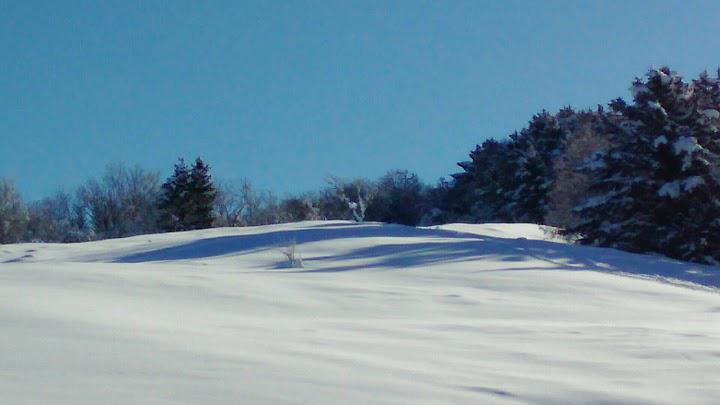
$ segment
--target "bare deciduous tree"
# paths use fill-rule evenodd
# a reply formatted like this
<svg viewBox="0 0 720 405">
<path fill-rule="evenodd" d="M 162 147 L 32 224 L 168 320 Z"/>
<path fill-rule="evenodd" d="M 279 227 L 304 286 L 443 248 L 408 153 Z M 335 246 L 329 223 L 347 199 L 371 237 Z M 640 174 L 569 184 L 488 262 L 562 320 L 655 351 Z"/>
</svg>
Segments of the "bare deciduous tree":
<svg viewBox="0 0 720 405">
<path fill-rule="evenodd" d="M 345 181 L 337 177 L 332 176 L 327 180 L 334 190 L 336 198 L 346 204 L 351 213 L 352 217 L 356 222 L 361 223 L 364 221 L 367 208 L 377 192 L 376 185 L 368 181 L 359 179 L 351 181 Z"/>
<path fill-rule="evenodd" d="M 242 225 L 242 218 L 244 210 L 244 204 L 242 191 L 237 189 L 239 188 L 231 183 L 217 183 L 216 190 L 216 197 L 214 203 L 215 219 L 214 226 L 219 227 L 232 227 Z"/>
<path fill-rule="evenodd" d="M 20 241 L 23 236 L 28 218 L 27 211 L 17 190 L 13 182 L 6 179 L 0 179 L 0 243 L 15 243 Z"/>
<path fill-rule="evenodd" d="M 78 189 L 78 194 L 81 205 L 87 213 L 95 235 L 99 238 L 110 238 L 154 232 L 158 231 L 158 217 L 157 204 L 159 193 L 159 174 L 146 171 L 139 167 L 128 169 L 120 164 L 108 165 L 101 180 L 90 179 Z"/>
<path fill-rule="evenodd" d="M 90 229 L 88 229 L 85 212 L 73 197 L 64 190 L 59 190 L 54 196 L 45 198 L 29 205 L 29 219 L 26 236 L 27 240 L 47 242 L 76 242 L 89 240 L 91 236 Z"/>
<path fill-rule="evenodd" d="M 581 170 L 583 165 L 588 163 L 594 154 L 605 152 L 609 146 L 608 137 L 592 129 L 588 124 L 580 128 L 568 141 L 565 152 L 554 160 L 554 169 L 556 177 L 548 196 L 549 204 L 549 209 L 545 219 L 546 224 L 564 229 L 574 227 L 580 220 L 579 215 L 572 210 L 587 196 L 589 184 L 587 175 Z"/>
</svg>

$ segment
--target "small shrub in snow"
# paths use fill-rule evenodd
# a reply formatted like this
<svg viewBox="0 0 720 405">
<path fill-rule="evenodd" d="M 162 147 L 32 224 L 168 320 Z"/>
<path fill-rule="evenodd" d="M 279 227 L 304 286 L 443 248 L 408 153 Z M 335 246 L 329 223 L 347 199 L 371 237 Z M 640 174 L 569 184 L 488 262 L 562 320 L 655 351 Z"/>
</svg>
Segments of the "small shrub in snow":
<svg viewBox="0 0 720 405">
<path fill-rule="evenodd" d="M 287 266 L 291 268 L 303 268 L 304 266 L 301 254 L 299 252 L 297 249 L 297 244 L 295 240 L 291 240 L 287 246 L 281 250 L 282 254 L 286 257 L 287 261 Z"/>
</svg>

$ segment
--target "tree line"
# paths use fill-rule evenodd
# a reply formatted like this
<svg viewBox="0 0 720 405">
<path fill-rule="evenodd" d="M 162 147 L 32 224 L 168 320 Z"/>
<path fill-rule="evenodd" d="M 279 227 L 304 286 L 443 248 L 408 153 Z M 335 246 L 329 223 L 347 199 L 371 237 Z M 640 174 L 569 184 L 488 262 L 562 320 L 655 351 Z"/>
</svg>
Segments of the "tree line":
<svg viewBox="0 0 720 405">
<path fill-rule="evenodd" d="M 317 191 L 281 198 L 271 192 L 259 190 L 246 178 L 238 183 L 216 182 L 210 174 L 210 168 L 200 157 L 189 167 L 182 158 L 178 160 L 171 175 L 161 184 L 161 175 L 138 166 L 129 168 L 121 164 L 110 164 L 101 177 L 89 179 L 72 192 L 62 190 L 41 200 L 25 204 L 12 181 L 0 178 L 0 243 L 35 242 L 79 242 L 161 232 L 168 232 L 230 226 L 254 226 L 308 220 L 346 219 L 361 222 L 367 220 L 417 225 L 428 208 L 425 200 L 430 188 L 421 183 L 417 175 L 403 170 L 392 170 L 377 180 L 329 178 L 326 186 Z"/>
<path fill-rule="evenodd" d="M 705 72 L 689 82 L 667 67 L 650 70 L 643 78 L 638 78 L 631 84 L 632 102 L 618 98 L 592 111 L 575 111 L 568 106 L 554 115 L 544 111 L 534 116 L 527 127 L 503 140 L 488 139 L 471 152 L 469 161 L 460 163 L 461 172 L 453 175 L 454 181 L 445 203 L 452 217 L 474 222 L 529 222 L 546 224 L 562 228 L 565 234 L 584 244 L 611 247 L 634 252 L 653 252 L 684 260 L 715 264 L 720 263 L 720 73 L 713 78 Z"/>
<path fill-rule="evenodd" d="M 619 98 L 591 110 L 576 110 L 568 106 L 555 113 L 543 111 L 533 116 L 526 127 L 503 138 L 489 138 L 470 152 L 469 160 L 458 163 L 460 171 L 432 185 L 424 184 L 414 172 L 393 169 L 377 180 L 329 178 L 325 186 L 316 191 L 280 198 L 268 191 L 259 191 L 246 179 L 237 184 L 213 182 L 208 166 L 199 157 L 189 168 L 181 158 L 168 179 L 160 185 L 160 175 L 137 167 L 109 166 L 101 178 L 89 180 L 72 193 L 63 192 L 25 206 L 11 181 L 0 180 L 0 243 L 24 241 L 75 242 L 156 232 L 200 229 L 215 226 L 251 226 L 304 220 L 341 219 L 427 225 L 451 222 L 529 222 L 554 226 L 579 243 L 617 248 L 635 252 L 655 252 L 679 259 L 716 264 L 720 261 L 720 74 L 713 77 L 705 73 L 688 82 L 667 67 L 652 69 L 642 78 L 637 78 L 631 85 L 632 100 L 627 102 Z"/>
</svg>

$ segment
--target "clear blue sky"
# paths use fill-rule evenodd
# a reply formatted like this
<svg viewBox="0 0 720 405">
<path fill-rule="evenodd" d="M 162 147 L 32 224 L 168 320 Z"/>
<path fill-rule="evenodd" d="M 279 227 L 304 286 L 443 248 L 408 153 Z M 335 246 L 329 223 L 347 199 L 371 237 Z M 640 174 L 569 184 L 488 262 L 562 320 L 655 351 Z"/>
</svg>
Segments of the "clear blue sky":
<svg viewBox="0 0 720 405">
<path fill-rule="evenodd" d="M 430 182 L 457 170 L 454 164 L 485 138 L 506 136 L 543 108 L 554 111 L 564 105 L 587 108 L 620 96 L 627 98 L 630 81 L 653 65 L 667 64 L 687 77 L 720 66 L 720 1 L 466 1 L 180 1 L 5 1 L 0 2 L 0 177 L 14 178 L 26 199 L 45 197 L 61 186 L 72 187 L 101 172 L 107 163 L 120 161 L 160 171 L 167 177 L 177 157 L 203 156 L 219 179 L 249 178 L 259 187 L 283 193 L 316 189 L 328 175 L 376 177 L 391 168 L 408 168 Z"/>
</svg>

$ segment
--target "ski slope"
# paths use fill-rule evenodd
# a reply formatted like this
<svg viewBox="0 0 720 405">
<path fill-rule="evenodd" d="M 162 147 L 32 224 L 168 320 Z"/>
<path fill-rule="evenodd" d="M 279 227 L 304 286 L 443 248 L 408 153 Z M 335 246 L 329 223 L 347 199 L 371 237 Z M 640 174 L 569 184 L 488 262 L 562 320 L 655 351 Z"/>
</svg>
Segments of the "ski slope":
<svg viewBox="0 0 720 405">
<path fill-rule="evenodd" d="M 251 228 L 227 228 L 136 237 L 79 244 L 25 244 L 0 246 L 0 390 L 3 403 L 315 403 L 718 403 L 720 391 L 720 268 L 682 263 L 661 257 L 630 254 L 607 249 L 572 246 L 553 239 L 535 224 L 450 225 L 421 228 L 333 221 L 300 223 Z M 288 268 L 281 250 L 293 242 L 302 256 L 305 268 Z"/>
</svg>

